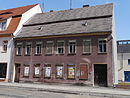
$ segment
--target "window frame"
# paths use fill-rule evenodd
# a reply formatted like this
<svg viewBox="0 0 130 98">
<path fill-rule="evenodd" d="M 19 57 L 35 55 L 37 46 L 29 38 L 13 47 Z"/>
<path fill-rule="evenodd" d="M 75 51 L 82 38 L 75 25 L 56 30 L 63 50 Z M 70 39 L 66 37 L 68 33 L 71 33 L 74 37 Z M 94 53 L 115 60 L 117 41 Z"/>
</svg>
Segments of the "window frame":
<svg viewBox="0 0 130 98">
<path fill-rule="evenodd" d="M 62 64 L 57 64 L 56 67 L 56 78 L 59 79 L 63 79 L 64 67 Z M 62 75 L 60 76 L 59 77 L 57 67 L 62 67 Z"/>
<path fill-rule="evenodd" d="M 41 55 L 42 53 L 42 42 L 37 42 L 36 44 L 35 51 L 35 55 Z M 38 49 L 37 45 L 40 45 L 40 49 L 39 47 L 40 51 L 38 54 L 37 48 Z"/>
<path fill-rule="evenodd" d="M 0 24 L 0 31 L 3 31 L 7 29 L 7 20 L 3 20 L 5 21 L 1 21 Z M 4 25 L 4 23 L 5 23 L 5 24 Z"/>
<path fill-rule="evenodd" d="M 46 55 L 52 55 L 54 50 L 54 41 L 46 41 Z M 47 53 L 47 48 L 48 48 L 47 44 L 51 44 L 49 43 L 52 43 L 51 49 L 52 47 L 51 51 L 52 50 L 50 53 Z"/>
<path fill-rule="evenodd" d="M 57 54 L 64 54 L 65 52 L 65 41 L 63 40 L 58 40 L 57 43 Z M 60 48 L 63 48 L 63 53 L 59 53 L 58 49 Z M 62 42 L 63 42 L 63 46 L 60 46 L 59 48 L 58 43 Z"/>
<path fill-rule="evenodd" d="M 76 77 L 76 65 L 74 64 L 68 64 L 67 67 L 67 79 L 71 79 L 70 80 L 72 79 L 73 81 Z M 69 67 L 73 67 L 74 69 L 74 73 L 73 77 L 70 77 L 69 74 Z"/>
<path fill-rule="evenodd" d="M 27 56 L 31 56 L 32 48 L 32 43 L 30 42 L 28 43 L 26 43 L 25 50 L 25 55 Z M 27 53 L 27 46 L 30 46 L 30 53 Z"/>
<path fill-rule="evenodd" d="M 2 48 L 3 52 L 7 52 L 8 48 L 8 40 L 3 40 Z"/>
<path fill-rule="evenodd" d="M 92 40 L 90 39 L 84 39 L 82 44 L 83 46 L 83 54 L 88 54 L 92 52 Z M 87 52 L 84 51 L 85 47 L 84 42 L 86 41 L 90 41 L 90 50 L 91 51 Z"/>
<path fill-rule="evenodd" d="M 52 72 L 52 68 L 51 64 L 45 64 L 44 67 L 44 78 L 47 79 L 51 79 Z M 49 67 L 50 67 L 50 76 L 46 76 L 46 68 Z"/>
<path fill-rule="evenodd" d="M 34 77 L 40 77 L 40 68 L 40 64 L 34 64 Z M 39 74 L 36 74 L 36 69 L 37 67 L 39 71 L 38 72 Z"/>
<path fill-rule="evenodd" d="M 25 77 L 29 77 L 30 71 L 30 65 L 24 65 L 23 76 Z M 28 73 L 25 73 L 25 68 L 28 68 Z M 28 75 L 25 75 L 26 74 Z"/>
<path fill-rule="evenodd" d="M 130 65 L 130 59 L 128 59 L 128 65 Z"/>
<path fill-rule="evenodd" d="M 107 39 L 105 38 L 99 38 L 98 41 L 98 53 L 107 53 Z M 99 41 L 106 41 L 105 45 L 106 43 L 106 51 L 105 52 L 101 52 L 100 49 L 99 44 L 100 46 Z M 102 44 L 102 46 L 103 46 L 103 45 Z"/>
<path fill-rule="evenodd" d="M 77 50 L 77 45 L 76 40 L 69 40 L 68 47 L 68 53 L 71 54 L 76 54 Z M 73 53 L 70 52 L 70 43 L 74 43 L 73 42 L 75 43 L 75 52 Z"/>
<path fill-rule="evenodd" d="M 16 48 L 16 54 L 17 56 L 21 56 L 22 54 L 23 49 L 22 44 L 23 43 L 17 43 Z M 20 55 L 18 51 L 18 50 L 19 46 L 21 48 Z"/>
</svg>

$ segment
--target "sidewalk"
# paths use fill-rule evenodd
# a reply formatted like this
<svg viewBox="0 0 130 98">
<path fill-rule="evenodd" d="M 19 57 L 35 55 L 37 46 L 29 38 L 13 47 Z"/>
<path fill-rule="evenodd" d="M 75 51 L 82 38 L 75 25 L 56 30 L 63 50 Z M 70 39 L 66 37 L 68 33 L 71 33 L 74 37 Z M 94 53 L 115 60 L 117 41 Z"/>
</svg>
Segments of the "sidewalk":
<svg viewBox="0 0 130 98">
<path fill-rule="evenodd" d="M 130 91 L 126 89 L 109 88 L 101 87 L 95 87 L 81 86 L 67 85 L 63 85 L 57 84 L 59 85 L 53 84 L 40 84 L 24 83 L 12 83 L 0 82 L 0 86 L 15 87 L 17 88 L 18 87 L 32 89 L 42 91 L 53 92 L 62 93 L 77 94 L 86 94 L 99 96 L 119 98 L 130 98 Z"/>
</svg>

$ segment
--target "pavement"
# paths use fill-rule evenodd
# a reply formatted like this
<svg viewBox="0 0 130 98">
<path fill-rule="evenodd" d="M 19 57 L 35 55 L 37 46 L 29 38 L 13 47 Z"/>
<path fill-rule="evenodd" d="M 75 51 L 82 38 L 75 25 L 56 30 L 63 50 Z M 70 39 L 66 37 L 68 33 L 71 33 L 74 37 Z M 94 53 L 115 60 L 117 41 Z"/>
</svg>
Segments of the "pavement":
<svg viewBox="0 0 130 98">
<path fill-rule="evenodd" d="M 130 98 L 130 90 L 126 89 L 113 88 L 105 87 L 97 87 L 83 86 L 79 86 L 67 84 L 66 85 L 60 84 L 49 84 L 45 83 L 41 84 L 33 83 L 12 83 L 4 82 L 0 82 L 0 86 L 4 86 L 18 88 L 25 88 L 33 90 L 42 91 L 50 92 L 61 93 L 73 94 L 82 95 L 88 95 L 99 96 L 103 97 L 118 98 Z"/>
</svg>

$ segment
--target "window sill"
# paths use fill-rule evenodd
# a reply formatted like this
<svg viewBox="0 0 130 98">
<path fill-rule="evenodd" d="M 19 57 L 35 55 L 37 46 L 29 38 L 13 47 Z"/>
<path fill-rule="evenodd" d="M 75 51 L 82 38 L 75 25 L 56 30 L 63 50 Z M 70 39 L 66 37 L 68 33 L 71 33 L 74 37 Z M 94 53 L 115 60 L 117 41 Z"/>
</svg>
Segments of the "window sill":
<svg viewBox="0 0 130 98">
<path fill-rule="evenodd" d="M 23 76 L 23 78 L 29 78 L 29 76 Z"/>
<path fill-rule="evenodd" d="M 76 55 L 76 53 L 70 53 L 67 55 Z"/>
<path fill-rule="evenodd" d="M 64 53 L 62 54 L 58 54 L 58 53 L 55 55 L 64 55 Z"/>
<path fill-rule="evenodd" d="M 52 54 L 45 54 L 45 56 L 52 56 Z"/>
<path fill-rule="evenodd" d="M 51 79 L 51 77 L 44 77 L 44 79 Z"/>
<path fill-rule="evenodd" d="M 91 53 L 82 53 L 82 55 L 91 55 Z"/>
<path fill-rule="evenodd" d="M 24 54 L 26 55 L 23 56 L 32 56 L 30 55 Z"/>
<path fill-rule="evenodd" d="M 35 75 L 34 74 L 33 78 L 40 78 L 40 76 L 38 74 L 37 76 Z"/>
<path fill-rule="evenodd" d="M 69 80 L 75 80 L 75 78 L 66 78 Z"/>
<path fill-rule="evenodd" d="M 108 53 L 106 52 L 100 52 L 97 54 L 102 55 L 106 55 Z"/>
<path fill-rule="evenodd" d="M 3 51 L 0 53 L 7 53 L 7 51 Z"/>
<path fill-rule="evenodd" d="M 23 56 L 21 55 L 17 55 L 16 53 L 16 56 Z"/>
<path fill-rule="evenodd" d="M 41 54 L 34 54 L 34 56 L 41 56 Z"/>
</svg>

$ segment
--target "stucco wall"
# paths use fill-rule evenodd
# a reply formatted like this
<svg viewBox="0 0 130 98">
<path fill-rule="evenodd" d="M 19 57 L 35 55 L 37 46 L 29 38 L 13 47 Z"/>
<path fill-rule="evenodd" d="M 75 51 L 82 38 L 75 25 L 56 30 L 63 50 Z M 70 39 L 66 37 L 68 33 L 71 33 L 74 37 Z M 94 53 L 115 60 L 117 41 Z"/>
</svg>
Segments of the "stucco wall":
<svg viewBox="0 0 130 98">
<path fill-rule="evenodd" d="M 119 81 L 124 81 L 124 71 L 130 71 L 130 65 L 128 65 L 128 59 L 130 59 L 130 53 L 118 53 L 118 75 Z"/>
</svg>

